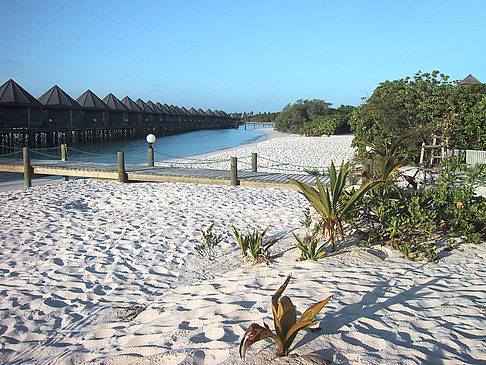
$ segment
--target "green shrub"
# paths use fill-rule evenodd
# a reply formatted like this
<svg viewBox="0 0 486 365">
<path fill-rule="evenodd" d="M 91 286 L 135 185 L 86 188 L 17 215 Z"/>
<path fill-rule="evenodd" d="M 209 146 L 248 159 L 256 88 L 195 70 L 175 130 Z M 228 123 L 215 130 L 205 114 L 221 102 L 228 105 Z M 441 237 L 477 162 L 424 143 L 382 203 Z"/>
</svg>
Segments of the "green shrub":
<svg viewBox="0 0 486 365">
<path fill-rule="evenodd" d="M 223 235 L 218 235 L 213 232 L 214 222 L 205 231 L 201 229 L 202 236 L 201 240 L 201 244 L 195 246 L 195 250 L 203 257 L 208 257 L 209 260 L 213 260 L 215 255 L 214 249 L 223 239 Z"/>
<path fill-rule="evenodd" d="M 241 249 L 244 258 L 250 258 L 254 261 L 264 260 L 265 261 L 269 261 L 269 250 L 274 244 L 278 242 L 280 238 L 272 239 L 266 242 L 263 242 L 264 237 L 266 234 L 270 226 L 269 226 L 261 233 L 258 232 L 258 228 L 251 231 L 248 229 L 246 235 L 242 234 L 233 226 L 233 232 L 237 242 Z"/>
<path fill-rule="evenodd" d="M 461 237 L 471 243 L 478 243 L 486 234 L 485 223 L 486 199 L 475 195 L 474 188 L 476 184 L 486 180 L 483 166 L 477 165 L 473 170 L 456 158 L 444 160 L 444 169 L 436 187 L 405 194 L 398 194 L 395 188 L 384 185 L 378 185 L 367 194 L 362 202 L 357 219 L 361 221 L 361 225 L 369 227 L 370 240 L 380 241 L 400 251 L 408 258 L 413 260 L 425 258 L 435 262 L 439 259 L 436 243 L 437 239 L 443 237 Z"/>
</svg>

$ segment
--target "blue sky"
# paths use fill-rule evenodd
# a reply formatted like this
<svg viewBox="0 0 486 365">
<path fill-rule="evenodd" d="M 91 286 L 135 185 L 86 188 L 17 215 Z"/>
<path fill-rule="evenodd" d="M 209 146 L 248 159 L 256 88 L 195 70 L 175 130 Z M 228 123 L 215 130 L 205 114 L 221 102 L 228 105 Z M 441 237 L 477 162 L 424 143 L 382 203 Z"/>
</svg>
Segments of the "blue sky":
<svg viewBox="0 0 486 365">
<path fill-rule="evenodd" d="M 362 97 L 369 96 L 380 82 L 414 75 L 419 70 L 427 72 L 437 69 L 455 80 L 465 78 L 469 73 L 486 83 L 486 1 L 372 1 L 211 1 L 121 1 L 44 1 L 0 0 L 0 84 L 12 78 L 37 98 L 56 83 L 75 98 L 89 88 L 102 98 L 112 91 L 120 99 L 126 96 L 189 107 L 219 109 L 227 111 L 278 111 L 299 99 L 325 99 L 336 107 L 342 104 L 359 105 Z"/>
</svg>

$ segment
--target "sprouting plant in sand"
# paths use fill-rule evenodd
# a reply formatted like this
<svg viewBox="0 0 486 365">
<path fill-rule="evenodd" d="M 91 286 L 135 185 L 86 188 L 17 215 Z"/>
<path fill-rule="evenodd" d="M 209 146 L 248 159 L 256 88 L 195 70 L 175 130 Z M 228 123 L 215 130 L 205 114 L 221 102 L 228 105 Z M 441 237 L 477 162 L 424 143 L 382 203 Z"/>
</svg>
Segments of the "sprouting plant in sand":
<svg viewBox="0 0 486 365">
<path fill-rule="evenodd" d="M 341 219 L 345 215 L 354 209 L 359 200 L 376 182 L 371 181 L 364 184 L 356 191 L 349 193 L 345 190 L 346 182 L 350 170 L 349 163 L 342 163 L 338 173 L 332 161 L 330 171 L 330 186 L 325 188 L 320 180 L 317 176 L 317 190 L 311 186 L 292 179 L 289 180 L 298 186 L 304 196 L 311 204 L 320 215 L 322 220 L 322 235 L 329 240 L 330 248 L 330 252 L 336 251 L 336 242 L 338 235 L 344 239 L 344 232 Z"/>
<path fill-rule="evenodd" d="M 315 222 L 309 208 L 307 206 L 304 212 L 304 219 L 300 221 L 301 225 L 306 229 L 306 231 L 303 237 L 293 232 L 294 237 L 297 241 L 297 247 L 301 252 L 300 261 L 305 260 L 317 260 L 327 253 L 326 248 L 328 241 L 321 244 L 322 240 L 321 230 L 322 232 L 322 221 L 319 219 Z"/>
<path fill-rule="evenodd" d="M 275 293 L 272 297 L 272 309 L 275 329 L 275 333 L 271 331 L 268 325 L 261 326 L 255 322 L 251 324 L 245 333 L 240 343 L 239 349 L 240 357 L 244 357 L 247 350 L 254 343 L 269 337 L 273 339 L 277 344 L 281 356 L 286 356 L 297 334 L 301 329 L 309 327 L 316 324 L 313 320 L 331 298 L 331 296 L 314 304 L 305 311 L 298 320 L 295 308 L 289 297 L 285 296 L 281 297 L 291 278 L 290 274 L 281 287 Z"/>
<path fill-rule="evenodd" d="M 275 238 L 265 242 L 263 241 L 266 234 L 270 226 L 267 227 L 262 233 L 258 232 L 258 229 L 248 230 L 246 235 L 241 233 L 233 226 L 233 232 L 237 242 L 241 249 L 244 259 L 249 257 L 255 261 L 261 260 L 265 261 L 269 260 L 268 256 L 270 247 L 277 243 L 281 237 L 279 238 Z"/>
<path fill-rule="evenodd" d="M 195 249 L 201 256 L 206 257 L 210 260 L 214 259 L 215 253 L 214 249 L 223 239 L 223 235 L 218 235 L 213 232 L 214 222 L 205 230 L 201 229 L 202 236 L 201 239 L 201 244 L 195 246 Z"/>
</svg>

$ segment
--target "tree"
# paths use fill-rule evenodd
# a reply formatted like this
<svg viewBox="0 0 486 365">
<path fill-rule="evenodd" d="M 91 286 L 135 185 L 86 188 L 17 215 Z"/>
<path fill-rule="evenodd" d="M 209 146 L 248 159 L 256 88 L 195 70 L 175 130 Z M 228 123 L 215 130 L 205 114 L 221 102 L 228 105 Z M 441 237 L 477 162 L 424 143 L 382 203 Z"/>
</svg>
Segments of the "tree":
<svg viewBox="0 0 486 365">
<path fill-rule="evenodd" d="M 341 105 L 338 109 L 330 108 L 329 115 L 321 116 L 318 117 L 303 127 L 298 133 L 308 136 L 312 136 L 331 135 L 341 133 L 348 133 L 350 129 L 349 121 L 352 113 L 357 107 Z"/>
<path fill-rule="evenodd" d="M 357 139 L 365 140 L 381 145 L 391 142 L 395 136 L 411 132 L 415 133 L 416 138 L 410 138 L 404 143 L 403 154 L 407 154 L 411 157 L 417 158 L 421 142 L 430 143 L 433 135 L 440 135 L 447 139 L 451 148 L 471 148 L 470 146 L 485 148 L 486 143 L 475 143 L 474 140 L 483 140 L 485 120 L 484 108 L 481 112 L 481 102 L 486 95 L 486 88 L 483 84 L 466 87 L 458 86 L 456 82 L 448 81 L 449 77 L 436 71 L 429 73 L 423 73 L 419 71 L 412 79 L 408 77 L 392 81 L 385 81 L 377 87 L 370 98 L 353 113 L 350 123 Z"/>
<path fill-rule="evenodd" d="M 333 104 L 317 99 L 312 100 L 299 100 L 295 103 L 286 105 L 276 118 L 274 128 L 279 131 L 294 133 L 298 133 L 301 128 L 315 119 L 320 116 L 329 115 L 329 107 Z"/>
</svg>

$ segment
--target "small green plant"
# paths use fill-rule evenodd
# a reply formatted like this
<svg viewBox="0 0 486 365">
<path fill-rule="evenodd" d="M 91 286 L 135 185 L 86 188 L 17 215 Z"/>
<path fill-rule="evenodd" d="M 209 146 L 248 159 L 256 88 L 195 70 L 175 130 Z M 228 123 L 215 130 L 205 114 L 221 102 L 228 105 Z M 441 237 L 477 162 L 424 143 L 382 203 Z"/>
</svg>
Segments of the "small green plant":
<svg viewBox="0 0 486 365">
<path fill-rule="evenodd" d="M 270 247 L 277 243 L 281 237 L 272 239 L 266 242 L 263 242 L 264 237 L 266 234 L 270 226 L 269 226 L 261 233 L 259 233 L 257 228 L 251 231 L 248 228 L 247 235 L 241 234 L 233 225 L 233 232 L 237 242 L 241 249 L 244 259 L 249 257 L 255 261 L 261 260 L 265 261 L 269 261 L 268 255 Z"/>
<path fill-rule="evenodd" d="M 247 330 L 240 343 L 239 351 L 240 357 L 244 358 L 246 351 L 252 344 L 269 337 L 275 341 L 278 347 L 280 355 L 284 356 L 288 355 L 288 351 L 298 332 L 302 329 L 317 324 L 313 320 L 316 316 L 328 302 L 332 296 L 316 303 L 307 309 L 297 321 L 296 309 L 289 297 L 284 296 L 280 299 L 283 292 L 286 288 L 291 278 L 289 274 L 284 283 L 275 293 L 272 297 L 272 310 L 274 322 L 275 333 L 270 330 L 267 324 L 261 326 L 256 323 L 252 323 Z"/>
<path fill-rule="evenodd" d="M 214 248 L 223 240 L 223 235 L 218 235 L 213 232 L 214 222 L 205 231 L 201 229 L 202 236 L 201 240 L 201 244 L 195 246 L 195 250 L 203 257 L 208 257 L 209 260 L 213 260 L 215 256 Z"/>
<path fill-rule="evenodd" d="M 323 236 L 328 238 L 330 242 L 330 252 L 336 251 L 336 242 L 338 235 L 343 239 L 344 233 L 342 223 L 342 217 L 354 209 L 358 202 L 375 183 L 370 181 L 364 184 L 356 191 L 348 193 L 345 188 L 347 177 L 350 170 L 349 163 L 342 163 L 338 173 L 332 161 L 331 163 L 330 174 L 330 188 L 324 187 L 320 179 L 316 177 L 318 190 L 311 186 L 290 178 L 289 180 L 299 187 L 301 192 L 319 214 L 321 217 Z"/>
<path fill-rule="evenodd" d="M 297 234 L 293 233 L 294 237 L 298 242 L 297 246 L 301 252 L 300 261 L 307 260 L 317 260 L 327 254 L 326 248 L 329 241 L 319 246 L 319 244 L 321 241 L 320 233 L 314 231 L 311 235 L 307 235 L 302 238 Z"/>
<path fill-rule="evenodd" d="M 316 176 L 315 177 L 323 175 L 317 168 L 313 168 L 315 169 L 304 169 L 304 171 L 308 174 L 312 176 Z"/>
<path fill-rule="evenodd" d="M 311 212 L 309 207 L 306 207 L 303 213 L 305 218 L 298 222 L 305 228 L 308 229 L 310 229 L 313 221 Z"/>
<path fill-rule="evenodd" d="M 293 233 L 294 237 L 297 241 L 297 246 L 301 252 L 301 257 L 300 255 L 299 261 L 308 260 L 317 260 L 323 256 L 327 253 L 326 248 L 328 241 L 324 244 L 319 246 L 319 244 L 322 240 L 321 229 L 322 231 L 322 224 L 321 220 L 317 220 L 314 224 L 312 224 L 314 221 L 309 208 L 307 207 L 304 212 L 304 219 L 300 221 L 301 225 L 307 229 L 302 239 L 298 234 Z"/>
</svg>

